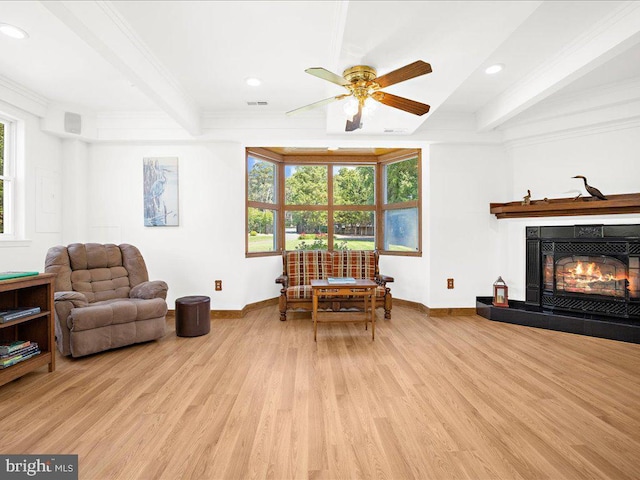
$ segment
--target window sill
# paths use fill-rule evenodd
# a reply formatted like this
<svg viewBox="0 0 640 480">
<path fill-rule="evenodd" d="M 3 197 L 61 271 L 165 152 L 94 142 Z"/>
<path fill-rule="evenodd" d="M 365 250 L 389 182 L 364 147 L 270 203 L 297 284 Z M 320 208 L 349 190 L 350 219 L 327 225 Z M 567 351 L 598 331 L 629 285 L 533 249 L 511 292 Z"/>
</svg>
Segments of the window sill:
<svg viewBox="0 0 640 480">
<path fill-rule="evenodd" d="M 0 237 L 0 248 L 7 247 L 26 247 L 31 245 L 32 241 L 33 240 L 23 240 L 9 239 L 5 239 Z"/>
</svg>

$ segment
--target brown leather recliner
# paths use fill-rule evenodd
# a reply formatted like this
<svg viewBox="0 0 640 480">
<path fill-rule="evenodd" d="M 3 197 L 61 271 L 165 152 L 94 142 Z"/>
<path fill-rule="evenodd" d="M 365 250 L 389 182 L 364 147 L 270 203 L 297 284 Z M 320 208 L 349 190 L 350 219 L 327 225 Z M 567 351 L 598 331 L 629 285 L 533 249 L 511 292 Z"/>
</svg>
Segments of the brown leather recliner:
<svg viewBox="0 0 640 480">
<path fill-rule="evenodd" d="M 45 260 L 45 272 L 57 274 L 54 287 L 56 344 L 63 355 L 77 357 L 128 345 L 157 339 L 165 335 L 167 306 L 165 301 L 168 287 L 164 281 L 149 281 L 145 262 L 137 248 L 128 244 L 119 245 L 90 243 L 84 244 L 77 243 L 66 246 L 57 246 L 49 249 Z"/>
</svg>

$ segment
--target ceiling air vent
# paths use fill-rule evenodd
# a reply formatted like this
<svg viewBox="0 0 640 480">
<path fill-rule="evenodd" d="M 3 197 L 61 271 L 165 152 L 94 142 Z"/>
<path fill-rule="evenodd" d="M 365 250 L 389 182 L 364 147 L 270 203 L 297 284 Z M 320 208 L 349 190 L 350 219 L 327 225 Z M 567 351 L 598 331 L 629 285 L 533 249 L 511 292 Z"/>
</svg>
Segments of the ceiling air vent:
<svg viewBox="0 0 640 480">
<path fill-rule="evenodd" d="M 250 106 L 267 106 L 269 102 L 265 101 L 247 101 L 247 105 Z"/>
<path fill-rule="evenodd" d="M 384 131 L 384 133 L 407 133 L 407 129 L 405 128 L 386 128 L 382 131 Z"/>
</svg>

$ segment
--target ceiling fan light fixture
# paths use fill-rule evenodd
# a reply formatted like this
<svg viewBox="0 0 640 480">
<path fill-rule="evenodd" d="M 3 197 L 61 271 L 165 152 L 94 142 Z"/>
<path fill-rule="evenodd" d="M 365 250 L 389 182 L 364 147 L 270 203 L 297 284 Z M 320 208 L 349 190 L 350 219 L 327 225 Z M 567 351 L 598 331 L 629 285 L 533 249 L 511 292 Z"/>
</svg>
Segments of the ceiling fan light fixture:
<svg viewBox="0 0 640 480">
<path fill-rule="evenodd" d="M 495 64 L 486 68 L 485 71 L 486 74 L 491 75 L 495 74 L 503 70 L 504 68 L 504 64 Z"/>
<path fill-rule="evenodd" d="M 343 107 L 345 113 L 348 117 L 352 117 L 357 114 L 358 110 L 358 101 L 355 97 L 351 96 L 344 104 Z"/>
<path fill-rule="evenodd" d="M 13 25 L 5 23 L 0 23 L 0 32 L 9 37 L 16 39 L 25 39 L 29 37 L 28 33 L 22 29 Z"/>
<path fill-rule="evenodd" d="M 254 77 L 250 77 L 245 79 L 245 83 L 250 86 L 256 87 L 261 85 L 262 83 L 262 81 L 258 78 Z"/>
<path fill-rule="evenodd" d="M 365 101 L 363 109 L 363 115 L 367 117 L 373 115 L 373 114 L 378 108 L 379 102 L 370 97 L 365 100 Z"/>
</svg>

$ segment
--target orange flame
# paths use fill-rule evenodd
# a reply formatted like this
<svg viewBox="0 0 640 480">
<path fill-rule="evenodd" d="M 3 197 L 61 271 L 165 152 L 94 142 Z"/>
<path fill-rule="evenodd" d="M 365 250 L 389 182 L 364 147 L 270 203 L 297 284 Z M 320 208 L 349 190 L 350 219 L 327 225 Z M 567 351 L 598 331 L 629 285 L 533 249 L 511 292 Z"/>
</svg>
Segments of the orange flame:
<svg viewBox="0 0 640 480">
<path fill-rule="evenodd" d="M 567 268 L 565 278 L 573 279 L 575 283 L 588 286 L 589 284 L 597 282 L 609 282 L 614 281 L 627 280 L 626 275 L 617 276 L 611 273 L 603 274 L 599 265 L 593 263 L 583 264 L 582 262 L 578 261 L 574 269 Z"/>
</svg>

